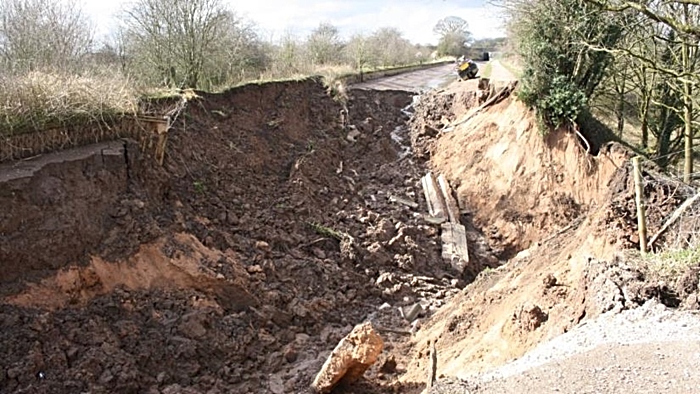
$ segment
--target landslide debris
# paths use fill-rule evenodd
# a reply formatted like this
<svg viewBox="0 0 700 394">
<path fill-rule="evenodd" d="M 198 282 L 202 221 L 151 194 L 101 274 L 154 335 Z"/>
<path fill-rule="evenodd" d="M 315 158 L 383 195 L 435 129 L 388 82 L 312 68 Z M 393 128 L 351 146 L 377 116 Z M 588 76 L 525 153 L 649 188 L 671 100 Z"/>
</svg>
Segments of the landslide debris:
<svg viewBox="0 0 700 394">
<path fill-rule="evenodd" d="M 219 94 L 203 94 L 180 115 L 169 135 L 162 169 L 132 141 L 121 143 L 121 159 L 105 166 L 98 148 L 77 160 L 62 152 L 48 165 L 38 166 L 32 176 L 8 180 L 13 195 L 0 195 L 3 204 L 34 213 L 31 221 L 21 222 L 10 213 L 1 217 L 0 230 L 22 243 L 0 246 L 1 264 L 13 266 L 12 275 L 0 278 L 0 353 L 0 391 L 32 393 L 126 393 L 309 392 L 312 380 L 336 344 L 358 324 L 369 320 L 382 335 L 387 351 L 396 348 L 417 327 L 401 317 L 396 308 L 422 303 L 423 315 L 431 313 L 466 283 L 440 259 L 439 233 L 417 213 L 427 211 L 419 182 L 426 169 L 411 159 L 407 122 L 413 97 L 405 92 L 352 91 L 346 101 L 332 99 L 318 81 L 310 80 L 245 86 Z M 402 371 L 387 352 L 352 390 L 371 393 L 411 386 L 396 382 Z M 72 242 L 41 243 L 43 249 L 33 253 L 25 247 L 53 233 Z M 62 198 L 34 199 L 32 186 Z M 91 237 L 80 237 L 75 225 L 92 227 Z"/>
</svg>

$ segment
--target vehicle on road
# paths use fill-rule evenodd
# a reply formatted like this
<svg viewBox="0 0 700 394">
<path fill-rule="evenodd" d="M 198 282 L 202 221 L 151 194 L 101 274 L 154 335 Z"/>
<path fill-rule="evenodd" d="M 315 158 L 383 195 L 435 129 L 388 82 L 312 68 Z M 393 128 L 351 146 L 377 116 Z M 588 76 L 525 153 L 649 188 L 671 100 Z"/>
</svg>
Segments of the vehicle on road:
<svg viewBox="0 0 700 394">
<path fill-rule="evenodd" d="M 476 63 L 470 59 L 466 59 L 462 60 L 458 60 L 457 73 L 460 80 L 465 80 L 472 79 L 476 78 L 478 73 L 479 69 Z"/>
</svg>

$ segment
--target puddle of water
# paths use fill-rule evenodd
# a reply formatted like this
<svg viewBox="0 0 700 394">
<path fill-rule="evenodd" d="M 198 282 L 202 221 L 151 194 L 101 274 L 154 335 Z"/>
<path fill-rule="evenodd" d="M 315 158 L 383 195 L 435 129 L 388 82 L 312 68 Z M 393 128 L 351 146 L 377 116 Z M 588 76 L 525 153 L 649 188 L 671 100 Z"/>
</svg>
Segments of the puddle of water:
<svg viewBox="0 0 700 394">
<path fill-rule="evenodd" d="M 399 154 L 399 160 L 400 160 L 411 154 L 412 150 L 410 144 L 406 144 L 408 129 L 404 126 L 397 126 L 391 133 L 391 137 L 393 141 L 397 143 L 401 147 L 401 151 Z"/>
</svg>

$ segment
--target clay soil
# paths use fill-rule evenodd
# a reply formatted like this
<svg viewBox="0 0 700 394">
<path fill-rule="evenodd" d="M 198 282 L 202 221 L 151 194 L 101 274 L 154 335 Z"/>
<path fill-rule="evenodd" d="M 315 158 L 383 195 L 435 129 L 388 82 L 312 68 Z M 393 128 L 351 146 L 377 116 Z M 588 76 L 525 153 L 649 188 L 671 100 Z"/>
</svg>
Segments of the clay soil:
<svg viewBox="0 0 700 394">
<path fill-rule="evenodd" d="M 411 326 L 397 316 L 396 307 L 427 299 L 434 309 L 467 283 L 441 262 L 438 230 L 417 215 L 427 210 L 419 184 L 426 167 L 412 160 L 407 123 L 412 94 L 395 91 L 352 91 L 348 98 L 331 98 L 320 83 L 312 80 L 249 86 L 192 101 L 169 134 L 167 154 L 162 169 L 133 142 L 126 141 L 109 163 L 100 147 L 77 158 L 64 157 L 37 163 L 32 175 L 7 181 L 13 193 L 4 199 L 16 214 L 4 214 L 2 225 L 7 242 L 2 248 L 4 302 L 0 308 L 0 391 L 31 393 L 129 393 L 304 392 L 334 345 L 357 324 L 370 318 L 384 333 L 388 352 L 380 362 L 384 365 L 395 341 L 403 342 Z M 397 370 L 390 368 L 369 373 L 377 381 L 360 383 L 360 392 L 383 392 L 385 386 L 396 386 Z M 391 197 L 415 202 L 420 208 L 412 209 Z M 31 221 L 20 221 L 18 212 L 32 212 Z M 378 310 L 386 302 L 393 307 Z"/>
<path fill-rule="evenodd" d="M 477 100 L 472 92 L 438 92 L 423 96 L 418 104 L 410 92 L 350 90 L 346 97 L 331 97 L 317 80 L 248 86 L 191 101 L 170 132 L 164 164 L 160 168 L 145 148 L 127 140 L 105 150 L 97 146 L 74 158 L 65 153 L 36 160 L 30 176 L 6 176 L 0 198 L 7 210 L 0 215 L 0 355 L 0 391 L 23 393 L 307 393 L 312 379 L 339 340 L 357 324 L 370 320 L 385 339 L 385 352 L 361 382 L 336 390 L 342 393 L 419 393 L 424 389 L 428 342 L 437 340 L 441 375 L 452 376 L 500 365 L 583 321 L 617 307 L 623 309 L 652 297 L 661 297 L 661 287 L 646 286 L 642 272 L 621 269 L 615 251 L 636 244 L 627 152 L 613 143 L 595 157 L 586 153 L 574 135 L 562 130 L 543 139 L 535 130 L 532 114 L 510 97 L 451 133 L 434 133 L 468 114 Z M 419 179 L 429 170 L 445 174 L 458 198 L 470 248 L 470 267 L 461 274 L 441 259 L 440 229 L 422 218 L 427 209 Z M 677 204 L 672 185 L 648 187 L 659 208 L 649 219 L 652 232 Z M 400 317 L 397 308 L 420 302 L 426 310 L 415 326 Z M 3 166 L 3 174 L 11 174 L 17 163 Z M 633 289 L 622 297 L 621 287 Z"/>
</svg>

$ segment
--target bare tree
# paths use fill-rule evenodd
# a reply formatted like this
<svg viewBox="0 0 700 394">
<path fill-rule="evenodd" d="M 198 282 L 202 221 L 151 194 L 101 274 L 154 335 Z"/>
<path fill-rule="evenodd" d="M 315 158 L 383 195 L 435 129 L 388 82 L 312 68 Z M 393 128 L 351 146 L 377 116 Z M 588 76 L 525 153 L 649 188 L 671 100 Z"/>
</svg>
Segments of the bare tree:
<svg viewBox="0 0 700 394">
<path fill-rule="evenodd" d="M 138 0 L 122 15 L 128 52 L 133 71 L 138 75 L 146 76 L 148 80 L 169 86 L 190 87 L 211 87 L 213 77 L 217 80 L 226 79 L 220 75 L 223 70 L 231 71 L 232 53 L 245 57 L 247 52 L 241 48 L 257 44 L 255 33 L 224 4 L 223 0 Z"/>
<path fill-rule="evenodd" d="M 384 27 L 378 29 L 371 35 L 370 40 L 373 56 L 376 61 L 377 66 L 386 67 L 411 63 L 415 60 L 415 55 L 416 51 L 414 46 L 408 40 L 403 37 L 401 32 L 395 28 L 391 27 Z"/>
<path fill-rule="evenodd" d="M 646 41 L 648 45 L 665 47 L 664 55 L 660 58 L 650 56 L 650 52 L 634 46 L 613 51 L 620 56 L 625 56 L 644 66 L 647 73 L 657 74 L 662 77 L 663 83 L 655 88 L 657 96 L 651 96 L 650 103 L 661 108 L 661 122 L 657 124 L 657 146 L 662 147 L 662 152 L 671 146 L 671 134 L 674 130 L 671 127 L 679 115 L 681 120 L 684 148 L 684 182 L 690 182 L 693 174 L 693 144 L 695 136 L 698 94 L 697 87 L 700 83 L 698 76 L 698 39 L 700 35 L 700 2 L 696 0 L 644 1 L 639 2 L 602 0 L 586 0 L 586 2 L 594 4 L 605 10 L 617 13 L 631 13 L 644 22 L 643 26 L 651 26 L 652 28 L 638 29 L 643 34 L 640 38 Z"/>
<path fill-rule="evenodd" d="M 88 19 L 74 1 L 68 0 L 61 2 L 49 0 L 1 0 L 0 5 L 0 60 L 4 69 L 15 72 L 20 72 L 41 69 L 73 69 L 80 66 L 82 60 L 91 50 L 93 43 L 93 30 Z"/>
<path fill-rule="evenodd" d="M 309 35 L 307 42 L 308 49 L 314 63 L 315 64 L 321 65 L 338 62 L 339 54 L 342 45 L 337 27 L 328 23 L 322 23 Z"/>
<path fill-rule="evenodd" d="M 281 38 L 278 43 L 274 44 L 270 69 L 273 76 L 282 77 L 288 77 L 300 74 L 307 74 L 311 72 L 311 60 L 310 60 L 303 42 L 296 37 L 290 32 L 286 32 Z"/>
<path fill-rule="evenodd" d="M 370 40 L 363 34 L 355 34 L 350 39 L 344 48 L 344 52 L 348 61 L 352 64 L 353 68 L 360 71 L 365 67 L 371 63 L 372 51 L 370 45 Z"/>
<path fill-rule="evenodd" d="M 473 39 L 469 29 L 467 21 L 459 17 L 453 16 L 448 16 L 448 17 L 441 19 L 434 28 L 434 32 L 440 36 L 438 51 L 440 54 L 457 56 L 464 53 L 467 47 L 468 43 Z"/>
</svg>

